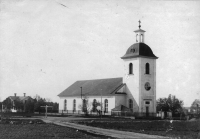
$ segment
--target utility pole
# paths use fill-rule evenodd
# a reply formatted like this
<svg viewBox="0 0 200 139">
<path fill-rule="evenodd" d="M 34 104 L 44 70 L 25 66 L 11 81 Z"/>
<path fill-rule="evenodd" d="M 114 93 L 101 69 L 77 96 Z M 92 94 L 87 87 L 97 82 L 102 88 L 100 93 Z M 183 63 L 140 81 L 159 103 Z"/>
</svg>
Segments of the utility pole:
<svg viewBox="0 0 200 139">
<path fill-rule="evenodd" d="M 101 120 L 102 118 L 102 88 L 101 90 Z"/>
<path fill-rule="evenodd" d="M 82 87 L 80 87 L 81 89 L 81 100 L 82 98 Z"/>
<path fill-rule="evenodd" d="M 45 105 L 47 106 L 39 106 L 41 107 L 45 107 L 45 111 L 46 109 L 45 114 L 45 118 L 47 118 L 47 109 L 48 107 L 52 107 L 53 106 L 49 106 Z"/>
</svg>

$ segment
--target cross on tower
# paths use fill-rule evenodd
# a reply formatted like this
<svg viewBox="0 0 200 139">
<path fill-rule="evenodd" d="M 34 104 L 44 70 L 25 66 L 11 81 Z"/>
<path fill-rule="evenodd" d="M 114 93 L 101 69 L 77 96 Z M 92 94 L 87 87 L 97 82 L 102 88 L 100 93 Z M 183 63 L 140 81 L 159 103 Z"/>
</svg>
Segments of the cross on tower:
<svg viewBox="0 0 200 139">
<path fill-rule="evenodd" d="M 52 107 L 53 106 L 49 106 L 45 105 L 47 106 L 39 106 L 41 107 L 45 107 L 46 113 L 45 111 L 45 116 L 47 119 L 47 109 L 48 107 Z"/>
<path fill-rule="evenodd" d="M 140 24 L 141 22 L 139 19 L 138 23 L 139 21 L 139 30 L 141 26 Z"/>
</svg>

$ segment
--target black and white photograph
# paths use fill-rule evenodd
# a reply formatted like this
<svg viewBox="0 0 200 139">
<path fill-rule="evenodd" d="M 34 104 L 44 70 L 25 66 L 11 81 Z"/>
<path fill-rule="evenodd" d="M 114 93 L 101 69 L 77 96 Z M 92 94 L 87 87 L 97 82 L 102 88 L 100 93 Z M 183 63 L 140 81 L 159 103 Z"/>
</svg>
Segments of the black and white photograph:
<svg viewBox="0 0 200 139">
<path fill-rule="evenodd" d="M 70 138 L 85 139 L 150 139 L 164 138 L 181 139 L 200 139 L 200 12 L 200 1 L 195 0 L 91 0 L 0 0 L 0 139 L 66 139 Z"/>
</svg>

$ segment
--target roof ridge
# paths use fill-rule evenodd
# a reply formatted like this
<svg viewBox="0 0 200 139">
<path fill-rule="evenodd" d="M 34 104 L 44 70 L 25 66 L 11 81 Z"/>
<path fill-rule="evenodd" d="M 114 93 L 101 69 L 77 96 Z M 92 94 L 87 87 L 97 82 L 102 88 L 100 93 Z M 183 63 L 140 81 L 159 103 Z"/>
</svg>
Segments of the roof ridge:
<svg viewBox="0 0 200 139">
<path fill-rule="evenodd" d="M 95 79 L 83 80 L 78 80 L 75 82 L 82 81 L 91 81 L 98 80 L 102 80 L 115 79 L 119 79 L 124 77 L 116 77 L 114 78 L 107 78 L 99 79 Z"/>
</svg>

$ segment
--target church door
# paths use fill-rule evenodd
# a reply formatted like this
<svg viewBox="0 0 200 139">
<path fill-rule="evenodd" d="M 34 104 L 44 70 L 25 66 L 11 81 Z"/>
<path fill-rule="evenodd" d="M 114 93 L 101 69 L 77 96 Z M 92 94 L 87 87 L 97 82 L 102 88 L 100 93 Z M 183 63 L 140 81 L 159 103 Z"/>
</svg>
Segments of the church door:
<svg viewBox="0 0 200 139">
<path fill-rule="evenodd" d="M 148 118 L 149 114 L 149 107 L 146 107 L 146 115 Z"/>
</svg>

